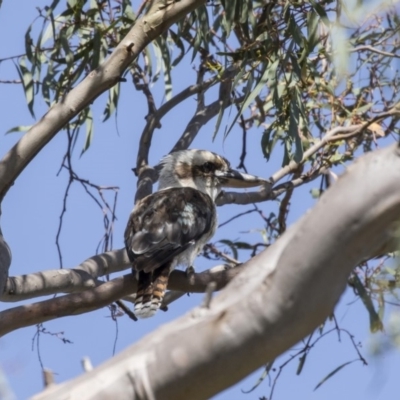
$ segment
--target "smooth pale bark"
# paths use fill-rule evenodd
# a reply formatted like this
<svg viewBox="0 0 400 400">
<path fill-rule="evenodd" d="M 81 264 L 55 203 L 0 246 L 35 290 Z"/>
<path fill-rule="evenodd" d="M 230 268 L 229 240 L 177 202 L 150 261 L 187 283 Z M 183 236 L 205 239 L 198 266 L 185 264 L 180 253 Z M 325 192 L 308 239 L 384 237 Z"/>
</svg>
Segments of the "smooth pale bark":
<svg viewBox="0 0 400 400">
<path fill-rule="evenodd" d="M 61 269 L 47 270 L 20 276 L 10 276 L 7 280 L 6 284 L 0 297 L 0 301 L 7 302 L 15 302 L 42 296 L 66 292 L 68 293 L 80 291 L 98 286 L 98 277 L 128 269 L 131 265 L 125 249 L 120 249 L 91 257 L 76 267 L 71 269 Z"/>
<path fill-rule="evenodd" d="M 208 308 L 197 308 L 181 318 L 163 326 L 92 371 L 64 384 L 52 386 L 36 396 L 34 400 L 61 399 L 154 399 L 161 400 L 206 399 L 233 384 L 292 346 L 316 328 L 330 314 L 345 288 L 349 274 L 359 262 L 377 252 L 390 238 L 400 217 L 400 150 L 393 146 L 361 157 L 347 171 L 321 198 L 314 208 L 295 224 L 272 246 L 249 261 L 240 274 L 213 300 Z"/>
</svg>

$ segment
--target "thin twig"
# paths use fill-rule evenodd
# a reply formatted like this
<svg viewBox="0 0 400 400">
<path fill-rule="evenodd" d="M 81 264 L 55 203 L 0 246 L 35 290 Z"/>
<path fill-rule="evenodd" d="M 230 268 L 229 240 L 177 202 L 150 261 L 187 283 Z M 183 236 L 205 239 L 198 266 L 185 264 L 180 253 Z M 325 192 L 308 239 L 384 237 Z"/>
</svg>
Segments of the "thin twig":
<svg viewBox="0 0 400 400">
<path fill-rule="evenodd" d="M 364 51 L 365 50 L 379 54 L 387 57 L 400 58 L 400 55 L 398 55 L 394 53 L 387 52 L 382 50 L 380 50 L 369 45 L 361 45 L 349 50 L 351 51 L 350 52 Z"/>
</svg>

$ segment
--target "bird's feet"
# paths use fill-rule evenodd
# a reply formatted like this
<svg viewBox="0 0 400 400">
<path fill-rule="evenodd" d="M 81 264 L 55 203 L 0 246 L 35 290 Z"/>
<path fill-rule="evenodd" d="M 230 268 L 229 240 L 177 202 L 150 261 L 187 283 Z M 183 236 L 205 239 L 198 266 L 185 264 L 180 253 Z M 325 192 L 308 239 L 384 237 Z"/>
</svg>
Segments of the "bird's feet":
<svg viewBox="0 0 400 400">
<path fill-rule="evenodd" d="M 189 281 L 189 283 L 192 283 L 194 280 L 195 270 L 193 266 L 189 266 L 186 270 L 186 275 Z"/>
<path fill-rule="evenodd" d="M 186 271 L 186 275 L 189 276 L 193 275 L 195 272 L 195 270 L 193 266 L 188 266 L 190 267 L 187 267 Z"/>
</svg>

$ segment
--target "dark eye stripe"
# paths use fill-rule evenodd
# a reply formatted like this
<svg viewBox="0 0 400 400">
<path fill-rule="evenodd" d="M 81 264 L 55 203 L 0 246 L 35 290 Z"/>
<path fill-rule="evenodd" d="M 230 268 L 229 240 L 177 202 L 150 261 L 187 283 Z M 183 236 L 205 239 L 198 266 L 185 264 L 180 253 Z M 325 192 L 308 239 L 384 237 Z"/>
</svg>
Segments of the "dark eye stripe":
<svg viewBox="0 0 400 400">
<path fill-rule="evenodd" d="M 201 166 L 201 170 L 205 173 L 207 173 L 215 171 L 216 167 L 212 162 L 206 162 Z"/>
</svg>

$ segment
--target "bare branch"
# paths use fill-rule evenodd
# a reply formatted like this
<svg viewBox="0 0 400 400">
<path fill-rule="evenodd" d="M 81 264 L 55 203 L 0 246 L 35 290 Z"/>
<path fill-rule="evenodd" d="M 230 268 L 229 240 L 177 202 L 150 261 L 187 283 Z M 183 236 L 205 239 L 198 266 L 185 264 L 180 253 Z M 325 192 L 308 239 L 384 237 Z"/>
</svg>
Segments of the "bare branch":
<svg viewBox="0 0 400 400">
<path fill-rule="evenodd" d="M 398 55 L 394 53 L 384 51 L 373 47 L 374 46 L 366 45 L 361 45 L 349 50 L 351 51 L 349 52 L 368 51 L 373 52 L 387 57 L 400 58 L 400 55 Z"/>
<path fill-rule="evenodd" d="M 42 296 L 51 295 L 59 293 L 74 293 L 97 287 L 106 283 L 95 278 L 124 270 L 131 267 L 125 249 L 115 251 L 94 256 L 75 268 L 71 269 L 59 269 L 43 271 L 35 273 L 8 278 L 3 294 L 0 296 L 0 300 L 4 302 L 16 302 Z M 191 275 L 189 279 L 182 271 L 174 271 L 171 277 L 170 288 L 187 292 L 203 292 L 207 284 L 212 280 L 217 280 L 219 284 L 218 288 L 223 287 L 238 272 L 224 272 L 226 265 L 224 268 L 217 266 L 205 271 Z M 125 300 L 132 301 L 128 296 Z"/>
<path fill-rule="evenodd" d="M 0 336 L 20 328 L 44 322 L 56 318 L 87 313 L 108 305 L 128 295 L 136 292 L 137 288 L 137 281 L 131 274 L 103 283 L 95 288 L 31 304 L 13 308 L 0 312 Z M 242 266 L 227 269 L 219 266 L 200 273 L 195 273 L 188 276 L 185 272 L 176 270 L 172 272 L 169 281 L 168 288 L 177 291 L 184 292 L 203 293 L 211 281 L 216 283 L 216 290 L 220 290 L 234 277 L 241 272 Z"/>
<path fill-rule="evenodd" d="M 77 315 L 95 310 L 108 305 L 126 295 L 136 291 L 137 283 L 131 274 L 115 279 L 93 289 L 87 290 L 83 292 L 62 296 L 48 300 L 27 305 L 17 307 L 6 310 L 0 313 L 0 319 L 1 323 L 0 332 L 0 336 L 19 328 L 36 324 L 64 316 Z"/>
<path fill-rule="evenodd" d="M 244 205 L 252 203 L 262 202 L 270 199 L 271 192 L 272 188 L 270 184 L 266 184 L 256 192 L 247 192 L 243 193 L 237 192 L 228 192 L 222 191 L 216 201 L 216 205 L 221 206 L 227 204 L 240 204 Z"/>
<path fill-rule="evenodd" d="M 234 74 L 237 70 L 236 68 L 226 69 L 221 79 L 220 88 L 220 98 L 207 106 L 203 105 L 201 96 L 195 114 L 188 124 L 185 130 L 170 152 L 186 149 L 190 146 L 201 128 L 220 112 L 221 108 L 224 109 L 233 104 L 237 104 L 243 102 L 245 95 L 238 98 L 231 98 L 229 90 L 226 89 L 231 87 Z M 229 96 L 224 98 L 221 101 L 221 96 Z"/>
<path fill-rule="evenodd" d="M 109 274 L 125 270 L 131 266 L 125 248 L 113 251 L 94 256 L 86 260 L 81 264 L 74 268 L 70 269 L 59 269 L 44 271 L 36 273 L 8 278 L 4 291 L 0 297 L 0 300 L 6 302 L 13 302 L 36 297 L 64 292 L 71 292 L 80 291 L 98 286 L 97 278 Z"/>
</svg>

